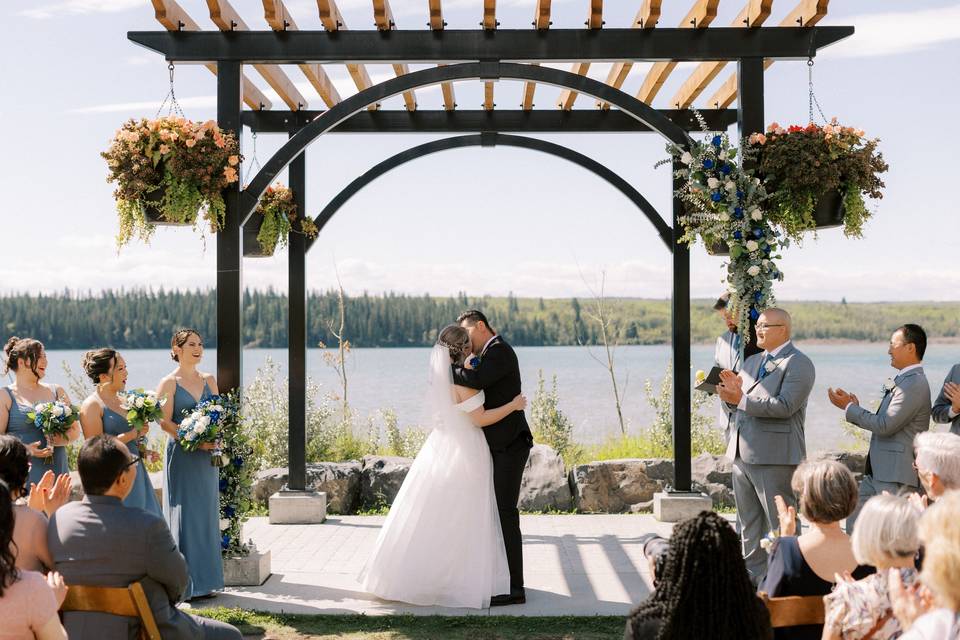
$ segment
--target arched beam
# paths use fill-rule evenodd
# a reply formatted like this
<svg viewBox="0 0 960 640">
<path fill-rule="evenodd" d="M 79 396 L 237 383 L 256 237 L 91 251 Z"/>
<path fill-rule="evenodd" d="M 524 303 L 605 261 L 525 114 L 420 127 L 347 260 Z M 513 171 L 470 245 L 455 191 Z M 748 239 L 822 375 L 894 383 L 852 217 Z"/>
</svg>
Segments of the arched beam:
<svg viewBox="0 0 960 640">
<path fill-rule="evenodd" d="M 280 172 L 312 142 L 344 120 L 368 106 L 408 90 L 454 80 L 477 79 L 501 79 L 528 80 L 570 89 L 609 103 L 658 132 L 671 142 L 686 147 L 692 142 L 687 133 L 652 107 L 621 91 L 591 78 L 552 68 L 513 63 L 485 62 L 475 63 L 471 62 L 426 69 L 390 79 L 357 93 L 331 108 L 292 137 L 267 161 L 242 194 L 240 217 L 241 225 L 245 224 L 254 212 L 259 198 Z"/>
<path fill-rule="evenodd" d="M 355 179 L 336 195 L 313 220 L 320 231 L 344 205 L 359 191 L 384 174 L 411 161 L 442 151 L 475 146 L 509 146 L 539 151 L 570 161 L 600 177 L 616 188 L 641 210 L 655 228 L 668 251 L 673 251 L 672 230 L 645 197 L 624 179 L 610 169 L 593 159 L 567 147 L 536 138 L 494 133 L 483 133 L 439 139 L 407 149 L 379 163 Z M 306 251 L 312 247 L 314 240 L 307 239 Z"/>
</svg>

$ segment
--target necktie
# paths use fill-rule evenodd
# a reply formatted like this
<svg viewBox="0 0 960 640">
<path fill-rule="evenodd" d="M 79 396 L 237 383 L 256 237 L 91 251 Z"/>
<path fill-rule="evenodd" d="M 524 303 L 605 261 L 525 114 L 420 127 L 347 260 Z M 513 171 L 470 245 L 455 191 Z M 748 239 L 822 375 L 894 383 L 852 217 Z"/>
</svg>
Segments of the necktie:
<svg viewBox="0 0 960 640">
<path fill-rule="evenodd" d="M 763 380 L 768 373 L 767 368 L 767 364 L 773 361 L 773 359 L 769 353 L 765 355 L 765 356 L 761 364 L 761 367 L 759 373 L 758 380 Z"/>
</svg>

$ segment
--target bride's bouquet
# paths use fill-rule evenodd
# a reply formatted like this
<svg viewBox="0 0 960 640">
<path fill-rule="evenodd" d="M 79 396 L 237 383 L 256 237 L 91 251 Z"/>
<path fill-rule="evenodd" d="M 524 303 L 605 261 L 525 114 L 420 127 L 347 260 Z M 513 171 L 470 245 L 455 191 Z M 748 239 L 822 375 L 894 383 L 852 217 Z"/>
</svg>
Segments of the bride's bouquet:
<svg viewBox="0 0 960 640">
<path fill-rule="evenodd" d="M 180 424 L 178 431 L 178 442 L 186 451 L 196 451 L 204 444 L 213 444 L 215 448 L 211 449 L 211 465 L 221 467 L 224 463 L 224 456 L 222 451 L 224 430 L 226 426 L 239 419 L 239 406 L 227 396 L 213 396 L 207 400 L 200 402 L 193 410 L 188 412 Z"/>
<path fill-rule="evenodd" d="M 40 429 L 44 436 L 48 439 L 55 436 L 65 436 L 73 424 L 80 417 L 78 408 L 58 400 L 50 402 L 39 403 L 34 406 L 34 410 L 28 413 L 27 416 L 34 426 Z M 45 463 L 52 464 L 52 457 L 44 458 Z"/>
<path fill-rule="evenodd" d="M 145 435 L 141 434 L 141 430 L 145 432 L 150 422 L 159 422 L 162 418 L 162 408 L 167 402 L 167 397 L 159 398 L 154 391 L 146 391 L 141 388 L 128 391 L 117 393 L 122 408 L 127 411 L 126 418 L 129 425 L 138 431 L 137 445 L 140 457 L 144 458 L 148 453 Z"/>
</svg>

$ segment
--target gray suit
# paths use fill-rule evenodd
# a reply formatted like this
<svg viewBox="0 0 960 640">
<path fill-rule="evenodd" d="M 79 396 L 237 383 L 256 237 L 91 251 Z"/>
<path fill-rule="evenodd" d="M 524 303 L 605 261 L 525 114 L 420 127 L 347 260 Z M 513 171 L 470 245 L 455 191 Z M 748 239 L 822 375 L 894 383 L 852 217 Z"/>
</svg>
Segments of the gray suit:
<svg viewBox="0 0 960 640">
<path fill-rule="evenodd" d="M 812 361 L 789 342 L 772 359 L 769 372 L 761 377 L 762 365 L 767 361 L 765 352 L 748 357 L 739 373 L 744 382 L 743 408 L 736 410 L 735 429 L 730 438 L 727 454 L 733 461 L 733 480 L 738 526 L 741 534 L 745 563 L 753 581 L 760 582 L 766 569 L 767 554 L 760 546 L 761 539 L 771 530 L 778 528 L 778 518 L 774 497 L 780 494 L 789 505 L 797 506 L 791 487 L 792 473 L 806 455 L 804 425 L 807 402 L 815 380 L 815 369 Z"/>
<path fill-rule="evenodd" d="M 931 410 L 931 396 L 928 382 L 921 366 L 895 376 L 893 389 L 885 394 L 876 413 L 872 413 L 859 405 L 851 404 L 846 411 L 846 420 L 850 423 L 872 432 L 864 476 L 861 482 L 857 509 L 847 520 L 847 532 L 852 531 L 856 519 L 864 503 L 871 497 L 885 491 L 896 494 L 906 489 L 916 490 L 919 485 L 919 479 L 913 467 L 914 459 L 913 441 L 917 434 L 929 429 Z"/>
<path fill-rule="evenodd" d="M 718 337 L 716 341 L 714 362 L 715 366 L 735 372 L 739 372 L 740 368 L 740 361 L 739 338 L 738 334 L 731 331 L 727 331 Z M 721 403 L 727 418 L 727 423 L 725 435 L 726 439 L 729 440 L 736 410 L 730 407 L 725 403 Z"/>
<path fill-rule="evenodd" d="M 946 396 L 942 387 L 940 392 L 936 400 L 933 405 L 931 413 L 933 420 L 937 423 L 950 424 L 950 432 L 960 435 L 960 414 L 952 418 L 949 415 L 952 403 Z M 944 387 L 949 381 L 960 385 L 960 364 L 956 364 L 951 369 L 944 381 Z"/>
<path fill-rule="evenodd" d="M 236 628 L 215 621 L 198 619 L 179 610 L 175 606 L 184 593 L 189 579 L 186 562 L 179 552 L 163 519 L 138 508 L 125 507 L 119 499 L 106 496 L 87 496 L 80 502 L 69 503 L 57 510 L 51 518 L 48 529 L 48 544 L 57 570 L 68 584 L 121 587 L 141 579 L 162 638 L 184 640 L 197 638 L 240 640 L 242 636 Z M 70 612 L 64 615 L 65 627 L 71 640 L 110 640 L 136 637 L 140 626 L 135 619 L 98 613 Z"/>
</svg>

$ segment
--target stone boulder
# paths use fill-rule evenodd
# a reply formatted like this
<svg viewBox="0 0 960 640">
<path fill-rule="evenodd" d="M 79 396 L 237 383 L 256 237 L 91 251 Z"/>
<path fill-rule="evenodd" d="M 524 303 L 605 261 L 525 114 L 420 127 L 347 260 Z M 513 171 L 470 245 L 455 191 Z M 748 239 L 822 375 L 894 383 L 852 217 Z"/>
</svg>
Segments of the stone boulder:
<svg viewBox="0 0 960 640">
<path fill-rule="evenodd" d="M 720 484 L 732 489 L 732 462 L 728 460 L 725 456 L 720 456 L 704 453 L 699 456 L 692 461 L 691 474 L 693 480 L 703 485 L 712 484 Z"/>
<path fill-rule="evenodd" d="M 662 491 L 667 483 L 665 479 L 651 478 L 647 470 L 656 475 L 665 475 L 663 465 L 640 459 L 622 459 L 594 462 L 575 466 L 570 473 L 570 481 L 574 494 L 574 501 L 577 511 L 585 513 L 620 513 L 629 512 L 633 506 L 651 501 L 654 493 Z"/>
<path fill-rule="evenodd" d="M 865 470 L 866 460 L 866 452 L 845 452 L 821 452 L 817 459 L 826 459 L 838 461 L 848 467 L 858 480 L 859 480 Z"/>
<path fill-rule="evenodd" d="M 519 509 L 526 511 L 542 511 L 551 510 L 568 511 L 571 506 L 572 496 L 563 460 L 556 451 L 547 445 L 535 444 L 531 450 L 523 474 L 518 505 Z"/>
<path fill-rule="evenodd" d="M 327 505 L 331 512 L 341 514 L 354 514 L 360 505 L 361 463 L 354 461 L 347 462 L 332 462 L 308 463 L 306 471 L 306 489 L 313 491 L 325 492 L 327 496 Z M 281 490 L 288 482 L 288 472 L 286 468 L 271 468 L 258 473 L 253 486 L 254 500 L 258 503 L 266 506 L 271 495 Z"/>
<path fill-rule="evenodd" d="M 363 457 L 360 483 L 361 487 L 360 495 L 362 507 L 370 509 L 392 504 L 407 474 L 412 463 L 412 459 L 406 458 L 368 455 Z"/>
</svg>

